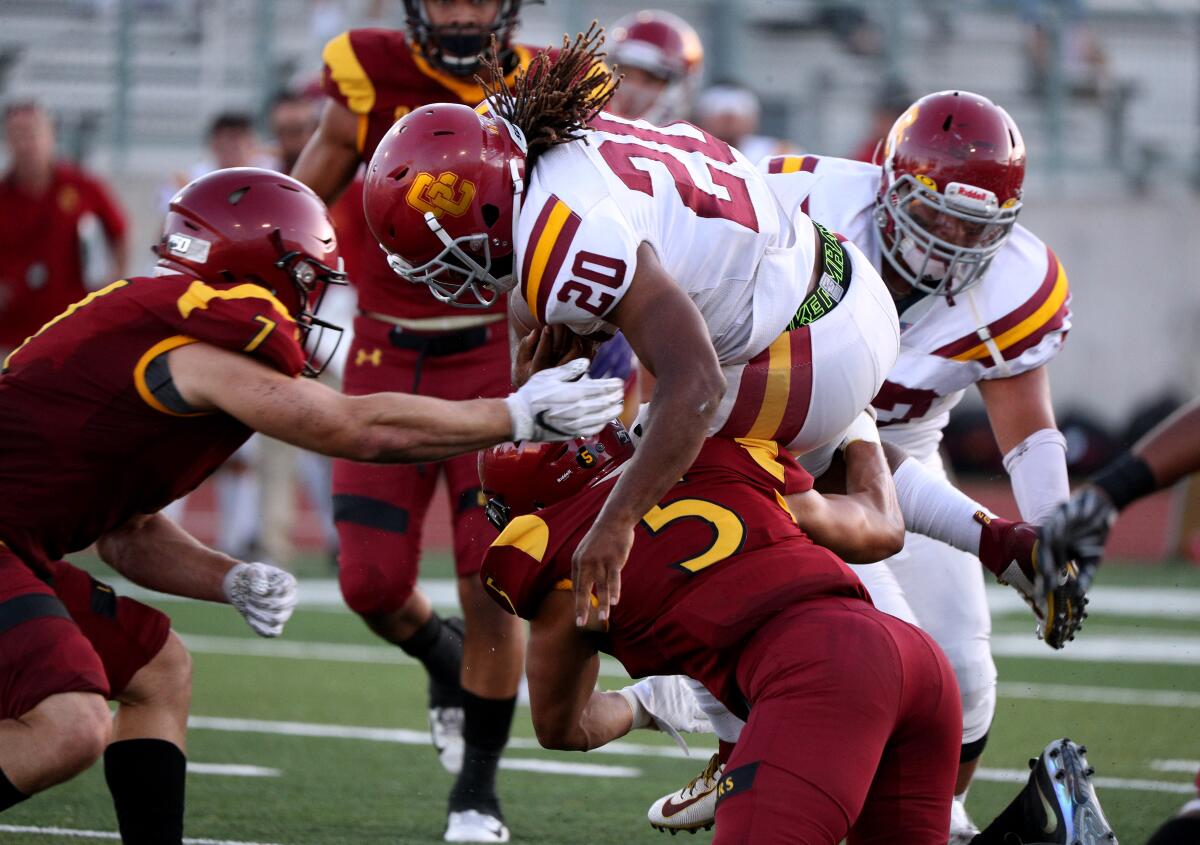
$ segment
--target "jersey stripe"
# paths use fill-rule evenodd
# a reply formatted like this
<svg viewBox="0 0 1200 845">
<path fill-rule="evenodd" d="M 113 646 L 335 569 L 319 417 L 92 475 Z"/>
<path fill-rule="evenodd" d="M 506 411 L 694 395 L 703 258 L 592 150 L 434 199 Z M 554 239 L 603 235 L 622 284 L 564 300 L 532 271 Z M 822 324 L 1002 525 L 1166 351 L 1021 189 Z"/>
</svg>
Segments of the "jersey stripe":
<svg viewBox="0 0 1200 845">
<path fill-rule="evenodd" d="M 581 222 L 581 218 L 553 194 L 547 200 L 535 222 L 526 246 L 522 269 L 525 299 L 535 319 L 544 323 L 549 295 L 552 287 Z"/>
<path fill-rule="evenodd" d="M 780 429 L 774 433 L 775 439 L 786 446 L 792 442 L 800 433 L 807 419 L 807 414 L 811 403 L 812 385 L 812 361 L 811 330 L 810 326 L 802 326 L 787 334 L 791 348 L 788 398 Z"/>
<path fill-rule="evenodd" d="M 373 109 L 376 99 L 376 94 L 373 84 L 355 54 L 351 40 L 351 33 L 347 31 L 330 40 L 324 49 L 323 59 L 331 79 L 336 83 L 350 110 L 356 114 L 365 115 Z"/>
<path fill-rule="evenodd" d="M 769 361 L 764 396 L 759 412 L 748 433 L 749 438 L 771 438 L 778 430 L 783 420 L 790 392 L 791 360 L 791 346 L 789 333 L 783 333 L 768 347 Z"/>
<path fill-rule="evenodd" d="M 1067 310 L 1069 285 L 1065 270 L 1051 250 L 1047 247 L 1048 267 L 1046 276 L 1035 294 L 1023 305 L 988 325 L 987 330 L 1006 360 L 1010 360 L 1031 346 L 1048 332 L 1062 326 Z M 933 354 L 961 362 L 989 359 L 991 354 L 986 343 L 982 342 L 977 334 L 973 333 L 936 350 Z"/>
<path fill-rule="evenodd" d="M 811 398 L 812 381 L 810 328 L 806 326 L 781 335 L 765 350 L 755 357 L 743 368 L 738 393 L 729 417 L 718 435 L 727 437 L 778 441 L 785 444 L 791 442 L 803 427 Z"/>
<path fill-rule="evenodd" d="M 181 417 L 206 416 L 208 412 L 201 412 L 189 414 L 179 413 L 168 408 L 160 402 L 150 389 L 146 381 L 146 372 L 151 362 L 160 355 L 177 348 L 199 342 L 193 338 L 181 335 L 176 335 L 165 339 L 153 345 L 141 356 L 134 369 L 134 384 L 139 395 L 145 403 L 155 410 L 170 416 Z"/>
<path fill-rule="evenodd" d="M 785 174 L 799 172 L 812 172 L 816 166 L 817 158 L 812 156 L 804 156 L 789 155 L 776 157 L 770 160 L 768 167 L 769 173 L 776 174 Z"/>
<path fill-rule="evenodd" d="M 34 334 L 28 337 L 4 359 L 3 365 L 0 371 L 7 370 L 12 358 L 33 340 L 64 319 L 70 316 L 96 299 L 106 295 L 129 284 L 128 280 L 119 280 L 89 294 L 85 297 L 71 305 L 61 313 L 47 322 Z"/>
<path fill-rule="evenodd" d="M 196 309 L 206 309 L 212 300 L 260 299 L 269 303 L 275 311 L 290 322 L 295 322 L 287 309 L 276 297 L 265 288 L 254 284 L 241 284 L 229 289 L 220 289 L 214 288 L 196 279 L 177 301 L 177 307 L 184 320 Z"/>
<path fill-rule="evenodd" d="M 751 458 L 781 484 L 785 482 L 785 473 L 783 465 L 778 462 L 779 444 L 773 440 L 768 440 L 745 438 L 736 438 L 735 442 L 745 449 Z"/>
</svg>

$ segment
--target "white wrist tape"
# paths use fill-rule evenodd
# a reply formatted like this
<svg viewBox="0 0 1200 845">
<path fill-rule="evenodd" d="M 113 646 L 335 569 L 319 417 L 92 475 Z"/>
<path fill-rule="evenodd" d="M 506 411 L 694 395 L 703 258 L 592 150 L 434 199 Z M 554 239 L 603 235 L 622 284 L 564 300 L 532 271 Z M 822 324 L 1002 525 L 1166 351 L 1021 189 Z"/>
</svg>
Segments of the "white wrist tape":
<svg viewBox="0 0 1200 845">
<path fill-rule="evenodd" d="M 839 446 L 840 449 L 844 449 L 850 444 L 857 441 L 864 441 L 880 445 L 880 438 L 877 426 L 873 414 L 867 411 L 862 411 L 845 431 Z"/>
<path fill-rule="evenodd" d="M 1066 460 L 1066 440 L 1057 429 L 1042 429 L 1032 434 L 1004 456 L 1003 464 L 1010 477 L 1014 495 L 1022 517 L 1026 522 L 1040 523 L 1046 519 L 1058 505 L 1067 499 L 1070 491 Z"/>
<path fill-rule="evenodd" d="M 649 728 L 652 722 L 652 715 L 643 707 L 631 685 L 615 691 L 628 703 L 632 713 L 632 719 L 631 730 Z"/>
</svg>

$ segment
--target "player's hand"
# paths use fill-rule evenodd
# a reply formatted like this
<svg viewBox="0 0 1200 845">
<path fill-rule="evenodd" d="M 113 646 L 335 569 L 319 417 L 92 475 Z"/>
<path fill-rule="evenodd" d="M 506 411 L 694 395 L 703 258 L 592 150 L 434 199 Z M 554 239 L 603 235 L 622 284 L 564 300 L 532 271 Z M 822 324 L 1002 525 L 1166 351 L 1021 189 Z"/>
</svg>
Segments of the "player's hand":
<svg viewBox="0 0 1200 845">
<path fill-rule="evenodd" d="M 632 526 L 626 529 L 611 528 L 600 522 L 595 522 L 574 552 L 572 563 L 572 579 L 575 601 L 576 623 L 580 628 L 586 626 L 595 602 L 599 622 L 607 622 L 611 608 L 620 601 L 620 573 L 626 561 L 634 539 L 634 530 Z"/>
<path fill-rule="evenodd" d="M 278 637 L 297 605 L 297 581 L 288 571 L 264 563 L 254 562 L 237 564 L 226 573 L 222 586 L 225 597 L 243 616 L 257 635 L 264 637 Z"/>
<path fill-rule="evenodd" d="M 1041 527 L 1042 539 L 1038 552 L 1038 568 L 1037 591 L 1039 596 L 1045 596 L 1073 561 L 1078 570 L 1074 588 L 1081 597 L 1089 590 L 1102 556 L 1108 534 L 1117 517 L 1117 509 L 1105 493 L 1097 487 L 1086 484 L 1054 511 Z"/>
<path fill-rule="evenodd" d="M 677 678 L 666 676 L 650 676 L 617 691 L 628 703 L 632 712 L 632 729 L 655 729 L 667 734 L 688 754 L 689 749 L 680 732 L 713 733 L 710 719 L 700 708 L 696 698 L 685 685 L 677 682 Z"/>
<path fill-rule="evenodd" d="M 512 369 L 513 384 L 518 387 L 524 385 L 534 373 L 561 365 L 578 358 L 591 358 L 598 343 L 579 335 L 564 326 L 554 325 L 530 331 L 519 343 L 514 358 Z"/>
<path fill-rule="evenodd" d="M 587 359 L 577 358 L 563 365 L 534 373 L 524 385 L 505 399 L 512 419 L 512 440 L 559 441 L 596 433 L 610 420 L 620 415 L 624 402 L 624 384 L 619 378 L 594 380 L 583 376 L 588 366 Z"/>
</svg>

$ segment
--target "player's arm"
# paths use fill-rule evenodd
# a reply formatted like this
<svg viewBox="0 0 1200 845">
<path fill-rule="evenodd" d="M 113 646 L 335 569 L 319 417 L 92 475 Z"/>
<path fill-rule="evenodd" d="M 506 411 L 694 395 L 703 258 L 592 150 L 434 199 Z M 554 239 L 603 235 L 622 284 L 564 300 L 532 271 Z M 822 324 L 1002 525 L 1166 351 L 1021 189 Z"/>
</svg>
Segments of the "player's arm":
<svg viewBox="0 0 1200 845">
<path fill-rule="evenodd" d="M 904 522 L 897 498 L 889 464 L 869 416 L 865 415 L 855 425 L 863 430 L 853 429 L 843 450 L 845 466 L 845 494 L 820 493 L 814 490 L 787 496 L 787 502 L 798 524 L 815 543 L 829 549 L 846 561 L 852 563 L 870 563 L 885 559 L 899 552 L 904 544 Z"/>
<path fill-rule="evenodd" d="M 293 576 L 277 567 L 261 563 L 244 563 L 204 545 L 163 514 L 137 515 L 123 525 L 101 536 L 97 542 L 97 552 L 106 563 L 132 582 L 148 589 L 193 599 L 232 604 L 244 617 L 254 631 L 264 637 L 278 636 L 295 608 L 297 601 L 297 585 Z"/>
<path fill-rule="evenodd" d="M 332 204 L 353 179 L 360 162 L 360 155 L 357 144 L 359 118 L 345 106 L 330 99 L 325 105 L 318 127 L 302 152 L 290 175 L 308 186 L 327 204 Z"/>
<path fill-rule="evenodd" d="M 1052 407 L 1048 375 L 1044 366 L 1012 377 L 980 381 L 979 387 L 997 443 L 1004 457 L 1004 465 L 1009 474 L 1019 511 L 1028 522 L 1042 522 L 1069 494 L 1065 439 L 1057 429 Z"/>
<path fill-rule="evenodd" d="M 599 669 L 598 655 L 591 643 L 591 632 L 576 627 L 571 594 L 564 591 L 553 591 L 545 598 L 531 624 L 526 663 L 533 726 L 540 744 L 547 749 L 588 751 L 624 736 L 633 728 L 633 710 L 621 693 L 595 690 Z"/>
<path fill-rule="evenodd" d="M 288 377 L 251 358 L 198 342 L 171 351 L 168 359 L 173 382 L 181 397 L 196 411 L 223 411 L 257 431 L 296 446 L 330 456 L 370 462 L 426 462 L 472 451 L 509 439 L 568 439 L 586 430 L 595 432 L 621 409 L 621 382 L 615 379 L 570 381 L 586 369 L 586 361 L 544 371 L 507 399 L 480 399 L 454 402 L 407 394 L 387 393 L 348 397 L 313 380 Z"/>
<path fill-rule="evenodd" d="M 630 288 L 606 319 L 621 329 L 637 357 L 657 379 L 649 420 L 638 450 L 623 471 L 605 505 L 574 554 L 573 569 L 577 614 L 582 623 L 591 612 L 590 595 L 595 586 L 601 620 L 607 617 L 608 608 L 619 601 L 620 572 L 632 544 L 634 527 L 696 459 L 727 386 L 706 326 L 697 307 L 662 268 L 653 250 L 645 243 L 637 248 L 637 268 Z"/>
</svg>

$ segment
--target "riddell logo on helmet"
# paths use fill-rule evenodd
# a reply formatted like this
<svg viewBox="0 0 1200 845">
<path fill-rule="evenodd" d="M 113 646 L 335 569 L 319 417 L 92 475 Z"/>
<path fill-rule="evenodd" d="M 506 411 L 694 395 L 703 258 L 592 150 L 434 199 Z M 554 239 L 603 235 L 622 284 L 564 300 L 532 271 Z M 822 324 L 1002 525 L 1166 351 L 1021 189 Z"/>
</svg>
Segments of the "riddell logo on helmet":
<svg viewBox="0 0 1200 845">
<path fill-rule="evenodd" d="M 476 186 L 468 180 L 460 180 L 457 174 L 447 171 L 435 177 L 431 173 L 421 172 L 415 178 L 406 198 L 409 205 L 415 209 L 424 213 L 431 213 L 438 219 L 445 213 L 456 218 L 466 213 L 476 195 Z"/>
</svg>

